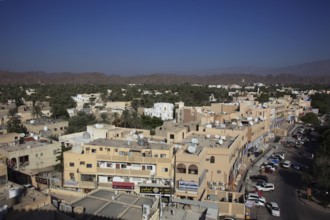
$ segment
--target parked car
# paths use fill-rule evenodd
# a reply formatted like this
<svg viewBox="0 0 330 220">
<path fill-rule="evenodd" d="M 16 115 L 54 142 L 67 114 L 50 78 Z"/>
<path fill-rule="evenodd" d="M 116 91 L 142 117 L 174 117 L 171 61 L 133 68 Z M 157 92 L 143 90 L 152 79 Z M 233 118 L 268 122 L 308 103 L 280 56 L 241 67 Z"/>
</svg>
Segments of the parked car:
<svg viewBox="0 0 330 220">
<path fill-rule="evenodd" d="M 264 169 L 265 173 L 270 173 L 270 174 L 276 171 L 275 170 L 273 167 L 268 167 L 270 166 L 267 167 Z"/>
<path fill-rule="evenodd" d="M 294 169 L 297 170 L 302 171 L 303 167 L 303 166 L 297 163 L 294 163 L 290 166 Z"/>
<path fill-rule="evenodd" d="M 257 183 L 256 188 L 257 190 L 262 191 L 270 192 L 274 191 L 275 187 L 274 184 L 270 183 L 262 183 L 264 184 L 260 184 L 258 185 Z"/>
<path fill-rule="evenodd" d="M 268 177 L 264 175 L 252 175 L 254 176 L 250 176 L 250 179 L 254 182 L 258 181 L 259 180 L 265 180 L 263 181 L 268 182 Z"/>
<path fill-rule="evenodd" d="M 222 220 L 236 220 L 236 218 L 231 216 L 227 216 Z"/>
<path fill-rule="evenodd" d="M 279 217 L 280 215 L 280 209 L 277 203 L 273 202 L 269 202 L 271 203 L 267 203 L 266 206 L 267 208 L 273 216 L 275 216 Z"/>
<path fill-rule="evenodd" d="M 288 160 L 287 160 L 282 163 L 282 167 L 286 168 L 290 168 L 291 164 L 292 163 Z"/>
<path fill-rule="evenodd" d="M 270 162 L 272 162 L 277 164 L 281 161 L 277 158 L 275 157 L 269 157 L 267 161 Z"/>
<path fill-rule="evenodd" d="M 276 153 L 272 155 L 273 158 L 277 158 L 279 160 L 283 160 L 284 158 L 284 156 L 280 154 L 276 154 Z"/>
<path fill-rule="evenodd" d="M 247 194 L 246 195 L 246 199 L 252 199 L 252 198 L 261 200 L 262 201 L 265 203 L 266 203 L 266 201 L 265 197 L 260 196 L 256 193 L 249 193 Z"/>
<path fill-rule="evenodd" d="M 246 205 L 247 203 L 251 203 L 255 206 L 265 206 L 265 202 L 262 201 L 262 200 L 254 198 L 249 198 L 251 199 L 246 199 L 245 201 Z"/>
</svg>

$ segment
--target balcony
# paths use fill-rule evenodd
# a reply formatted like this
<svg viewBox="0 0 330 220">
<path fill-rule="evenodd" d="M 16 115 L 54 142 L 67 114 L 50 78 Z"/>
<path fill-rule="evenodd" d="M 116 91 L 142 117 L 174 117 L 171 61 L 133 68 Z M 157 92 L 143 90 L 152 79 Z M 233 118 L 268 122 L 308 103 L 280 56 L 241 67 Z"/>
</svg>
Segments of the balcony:
<svg viewBox="0 0 330 220">
<path fill-rule="evenodd" d="M 170 163 L 172 159 L 168 158 L 150 157 L 134 156 L 130 156 L 108 155 L 97 155 L 97 160 L 102 160 L 114 162 L 118 162 L 137 163 L 155 163 L 153 164 L 160 163 Z"/>
<path fill-rule="evenodd" d="M 83 188 L 94 189 L 98 186 L 96 186 L 96 182 L 84 181 L 80 181 L 78 184 L 80 188 Z"/>
<path fill-rule="evenodd" d="M 199 179 L 200 175 L 191 174 L 183 173 L 176 173 L 176 179 L 178 180 L 182 179 L 183 180 L 189 181 L 187 180 L 192 181 L 193 181 L 198 183 L 199 181 Z"/>
<path fill-rule="evenodd" d="M 133 176 L 142 177 L 140 176 L 149 177 L 151 174 L 151 172 L 147 170 L 140 170 L 122 169 L 117 169 L 101 168 L 97 168 L 97 172 L 100 176 L 100 174 L 113 175 L 129 176 Z"/>
</svg>

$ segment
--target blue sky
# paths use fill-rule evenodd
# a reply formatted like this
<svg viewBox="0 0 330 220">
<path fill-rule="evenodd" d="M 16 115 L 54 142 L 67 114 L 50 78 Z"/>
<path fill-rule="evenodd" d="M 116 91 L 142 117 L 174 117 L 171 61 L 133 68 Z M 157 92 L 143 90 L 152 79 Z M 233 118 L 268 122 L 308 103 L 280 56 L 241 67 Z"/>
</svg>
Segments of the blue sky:
<svg viewBox="0 0 330 220">
<path fill-rule="evenodd" d="M 252 65 L 266 67 L 279 67 L 330 58 L 330 1 L 326 0 L 164 0 L 9 0 L 0 0 L 0 69 L 15 71 L 78 72 L 96 71 L 113 74 L 135 74 L 170 73 L 205 70 L 231 66 Z"/>
</svg>

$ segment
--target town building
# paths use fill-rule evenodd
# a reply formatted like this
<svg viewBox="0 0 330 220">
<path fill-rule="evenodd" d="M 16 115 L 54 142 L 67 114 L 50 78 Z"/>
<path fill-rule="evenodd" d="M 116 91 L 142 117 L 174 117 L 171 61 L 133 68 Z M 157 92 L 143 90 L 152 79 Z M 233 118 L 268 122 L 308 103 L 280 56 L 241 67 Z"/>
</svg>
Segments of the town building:
<svg viewBox="0 0 330 220">
<path fill-rule="evenodd" d="M 145 108 L 144 110 L 144 114 L 151 117 L 156 117 L 160 118 L 164 121 L 167 120 L 171 120 L 173 119 L 174 111 L 174 105 L 170 103 L 155 103 L 153 108 Z"/>
<path fill-rule="evenodd" d="M 174 161 L 174 157 L 173 146 L 163 142 L 153 142 L 149 141 L 145 138 L 140 138 L 139 141 L 102 139 L 97 139 L 89 143 L 84 145 L 80 152 L 68 151 L 64 153 L 64 187 L 69 187 L 89 191 L 98 187 L 107 187 L 115 189 L 132 190 L 138 190 L 140 185 L 147 186 L 150 184 L 156 184 L 165 187 L 171 187 L 174 175 L 173 167 Z"/>
</svg>

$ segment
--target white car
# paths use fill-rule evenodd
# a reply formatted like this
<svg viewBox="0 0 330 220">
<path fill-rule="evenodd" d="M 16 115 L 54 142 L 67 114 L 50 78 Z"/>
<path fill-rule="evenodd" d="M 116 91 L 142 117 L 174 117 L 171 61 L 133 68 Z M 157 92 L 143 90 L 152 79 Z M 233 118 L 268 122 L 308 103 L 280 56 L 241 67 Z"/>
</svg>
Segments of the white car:
<svg viewBox="0 0 330 220">
<path fill-rule="evenodd" d="M 285 159 L 285 154 L 283 153 L 275 153 L 274 156 L 280 157 L 282 160 Z"/>
<path fill-rule="evenodd" d="M 273 202 L 269 202 L 271 203 L 267 203 L 266 206 L 269 210 L 273 216 L 275 216 L 279 217 L 280 215 L 280 209 L 277 203 Z"/>
<path fill-rule="evenodd" d="M 245 206 L 247 207 L 260 206 L 264 206 L 267 204 L 261 200 L 257 199 L 251 199 L 253 198 L 245 200 Z"/>
<path fill-rule="evenodd" d="M 291 164 L 292 163 L 288 160 L 287 160 L 283 162 L 282 165 L 284 168 L 290 168 Z"/>
<path fill-rule="evenodd" d="M 263 207 L 265 205 L 266 201 L 265 197 L 262 197 L 260 196 L 256 193 L 249 193 L 248 195 L 247 193 L 246 200 L 253 199 L 251 200 L 255 199 L 254 200 L 256 199 L 259 200 L 263 203 Z"/>
<path fill-rule="evenodd" d="M 270 183 L 260 183 L 256 185 L 256 189 L 260 191 L 262 191 L 271 192 L 275 190 L 275 188 L 274 184 Z"/>
</svg>

